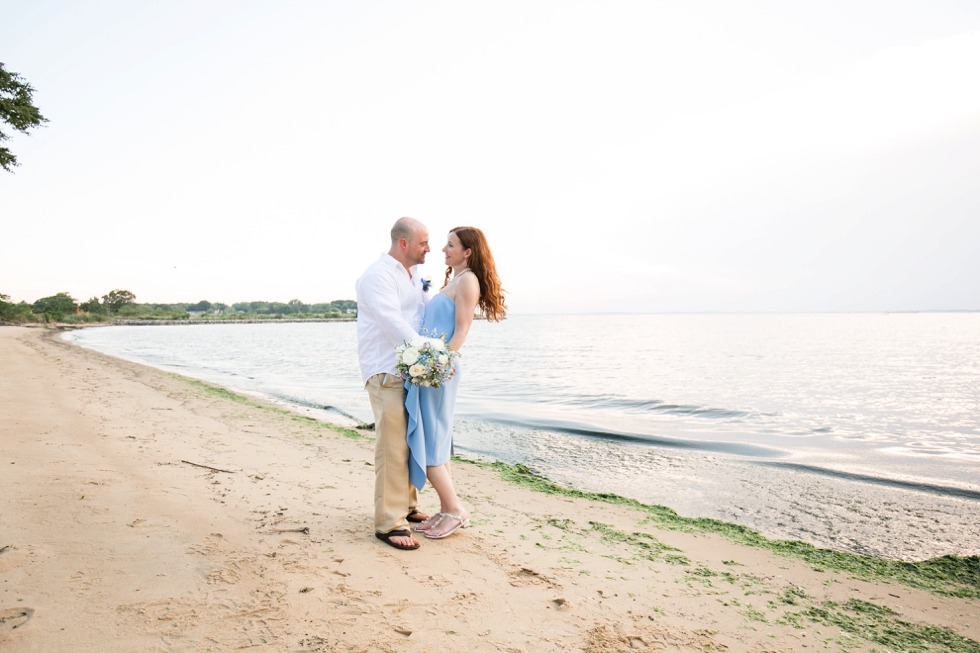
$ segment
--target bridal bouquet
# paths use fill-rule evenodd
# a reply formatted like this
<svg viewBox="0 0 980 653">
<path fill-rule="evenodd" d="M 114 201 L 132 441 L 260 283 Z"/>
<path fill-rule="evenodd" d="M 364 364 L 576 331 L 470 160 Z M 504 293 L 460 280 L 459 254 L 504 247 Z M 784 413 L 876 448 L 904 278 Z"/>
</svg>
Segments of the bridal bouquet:
<svg viewBox="0 0 980 653">
<path fill-rule="evenodd" d="M 397 363 L 396 368 L 401 378 L 414 385 L 439 388 L 443 382 L 450 380 L 456 371 L 453 362 L 459 355 L 446 345 L 445 337 L 433 338 L 418 336 L 409 341 L 405 341 L 395 349 Z"/>
</svg>

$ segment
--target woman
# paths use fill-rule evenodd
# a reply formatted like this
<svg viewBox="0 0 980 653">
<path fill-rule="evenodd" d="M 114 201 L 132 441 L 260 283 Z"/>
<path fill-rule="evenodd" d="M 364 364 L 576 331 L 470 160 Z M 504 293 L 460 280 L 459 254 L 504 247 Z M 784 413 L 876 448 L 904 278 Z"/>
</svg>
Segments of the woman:
<svg viewBox="0 0 980 653">
<path fill-rule="evenodd" d="M 473 320 L 475 310 L 479 307 L 488 320 L 499 321 L 505 317 L 506 307 L 500 282 L 492 255 L 483 232 L 475 227 L 458 227 L 449 232 L 447 245 L 443 249 L 447 268 L 444 287 L 427 303 L 422 332 L 428 337 L 445 336 L 449 347 L 458 353 L 464 343 Z M 457 359 L 454 377 L 438 388 L 409 385 L 406 406 L 409 415 L 408 432 L 410 477 L 419 490 L 427 479 L 439 494 L 441 511 L 417 526 L 415 530 L 432 539 L 444 538 L 458 529 L 469 525 L 469 517 L 454 490 L 449 465 L 452 447 L 453 412 L 460 375 L 460 364 Z"/>
</svg>

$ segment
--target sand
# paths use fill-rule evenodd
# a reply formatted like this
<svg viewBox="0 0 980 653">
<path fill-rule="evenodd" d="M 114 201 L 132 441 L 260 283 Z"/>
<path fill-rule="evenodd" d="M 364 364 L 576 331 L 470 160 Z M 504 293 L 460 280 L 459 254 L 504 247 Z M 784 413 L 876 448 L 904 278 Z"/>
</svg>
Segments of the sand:
<svg viewBox="0 0 980 653">
<path fill-rule="evenodd" d="M 856 599 L 894 610 L 893 623 L 935 627 L 972 640 L 980 639 L 979 600 L 947 597 L 895 583 L 865 581 L 713 535 L 658 529 L 637 509 L 533 491 L 507 483 L 496 470 L 455 463 L 457 486 L 473 518 L 473 527 L 442 541 L 423 540 L 420 551 L 399 552 L 374 539 L 372 527 L 373 442 L 368 431 L 353 439 L 322 424 L 164 372 L 68 345 L 51 330 L 0 326 L 0 647 L 5 653 L 68 651 L 716 651 L 891 650 L 866 638 L 797 614 Z M 437 496 L 429 489 L 422 494 L 422 508 L 435 510 Z"/>
</svg>

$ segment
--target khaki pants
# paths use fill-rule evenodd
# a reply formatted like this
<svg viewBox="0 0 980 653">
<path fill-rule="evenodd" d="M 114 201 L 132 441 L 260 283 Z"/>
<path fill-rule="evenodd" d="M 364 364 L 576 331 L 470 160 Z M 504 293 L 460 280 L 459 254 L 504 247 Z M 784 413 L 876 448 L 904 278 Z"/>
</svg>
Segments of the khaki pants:
<svg viewBox="0 0 980 653">
<path fill-rule="evenodd" d="M 404 405 L 406 394 L 403 381 L 393 374 L 378 374 L 369 378 L 366 385 L 375 420 L 376 445 L 375 450 L 375 530 L 380 533 L 387 533 L 393 530 L 410 528 L 406 516 L 417 507 L 417 491 L 410 481 L 408 468 L 409 450 L 406 437 L 407 427 L 407 413 Z"/>
</svg>

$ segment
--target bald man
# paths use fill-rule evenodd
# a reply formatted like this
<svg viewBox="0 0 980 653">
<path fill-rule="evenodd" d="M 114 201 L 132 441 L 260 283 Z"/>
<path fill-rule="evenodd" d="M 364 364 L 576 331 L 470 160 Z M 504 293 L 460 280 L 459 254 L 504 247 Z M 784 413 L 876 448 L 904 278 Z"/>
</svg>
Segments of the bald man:
<svg viewBox="0 0 980 653">
<path fill-rule="evenodd" d="M 422 522 L 429 517 L 417 510 L 417 493 L 409 478 L 408 460 L 406 394 L 404 383 L 396 371 L 395 347 L 417 336 L 423 321 L 426 293 L 416 269 L 430 250 L 428 230 L 421 222 L 408 217 L 397 220 L 392 228 L 390 249 L 371 265 L 358 280 L 356 286 L 358 314 L 357 326 L 359 362 L 365 387 L 368 392 L 375 420 L 375 533 L 377 538 L 398 549 L 413 550 L 421 546 L 411 533 L 409 522 Z"/>
</svg>

